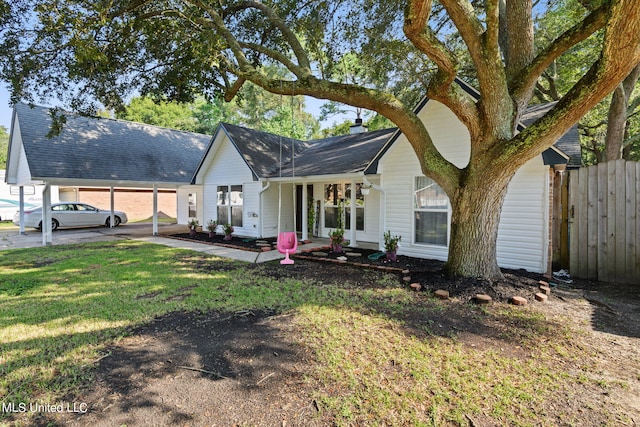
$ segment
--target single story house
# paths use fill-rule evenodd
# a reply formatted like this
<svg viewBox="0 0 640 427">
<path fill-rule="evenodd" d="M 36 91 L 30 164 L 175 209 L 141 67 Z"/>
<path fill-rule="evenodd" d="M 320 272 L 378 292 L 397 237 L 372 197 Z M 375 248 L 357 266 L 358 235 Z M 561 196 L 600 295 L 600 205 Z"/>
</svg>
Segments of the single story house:
<svg viewBox="0 0 640 427">
<path fill-rule="evenodd" d="M 303 240 L 312 235 L 325 238 L 337 227 L 339 212 L 343 212 L 346 239 L 355 247 L 360 242 L 374 242 L 383 248 L 383 233 L 387 230 L 402 237 L 398 253 L 411 256 L 443 260 L 447 258 L 451 212 L 448 197 L 435 182 L 423 175 L 417 157 L 405 136 L 396 129 L 360 133 L 357 125 L 352 127 L 353 134 L 304 142 L 224 123 L 219 125 L 197 169 L 192 182 L 198 189 L 201 221 L 215 220 L 233 225 L 237 234 L 256 237 L 274 237 L 279 231 L 299 231 Z M 558 144 L 522 166 L 510 183 L 500 220 L 497 248 L 498 263 L 501 267 L 546 272 L 550 266 L 550 220 L 554 168 L 579 166 L 581 161 L 577 129 L 573 128 Z M 467 129 L 447 107 L 437 101 L 426 98 L 416 108 L 417 115 L 424 121 L 436 146 L 445 157 L 460 167 L 464 167 L 470 159 L 470 139 Z M 531 121 L 552 107 L 552 103 L 533 107 L 523 121 Z M 471 96 L 477 98 L 477 92 L 463 82 L 457 81 Z"/>
<path fill-rule="evenodd" d="M 342 219 L 346 238 L 355 247 L 361 242 L 372 242 L 382 248 L 385 230 L 402 237 L 399 254 L 443 260 L 447 257 L 451 212 L 448 198 L 438 185 L 422 174 L 417 158 L 406 138 L 397 128 L 367 132 L 360 122 L 352 127 L 352 134 L 310 141 L 301 141 L 225 123 L 221 123 L 212 137 L 116 120 L 69 115 L 63 133 L 51 139 L 45 137 L 49 129 L 50 119 L 46 109 L 19 104 L 15 108 L 10 141 L 7 182 L 14 185 L 26 185 L 36 181 L 54 185 L 118 186 L 148 188 L 174 188 L 177 194 L 177 220 L 185 225 L 192 217 L 204 225 L 210 220 L 232 224 L 237 235 L 252 237 L 275 237 L 279 231 L 298 231 L 304 240 L 314 236 L 326 238 Z M 573 128 L 558 143 L 527 163 L 517 172 L 509 186 L 500 221 L 497 252 L 499 266 L 507 268 L 521 268 L 536 272 L 546 272 L 550 266 L 550 225 L 554 169 L 579 166 L 581 161 L 577 129 Z M 464 167 L 470 159 L 470 138 L 467 130 L 449 109 L 437 101 L 424 98 L 415 109 L 428 128 L 434 143 L 443 155 L 459 167 Z M 523 126 L 548 110 L 551 104 L 531 107 L 523 121 Z M 470 96 L 478 100 L 478 93 L 462 81 L 456 80 Z"/>
</svg>

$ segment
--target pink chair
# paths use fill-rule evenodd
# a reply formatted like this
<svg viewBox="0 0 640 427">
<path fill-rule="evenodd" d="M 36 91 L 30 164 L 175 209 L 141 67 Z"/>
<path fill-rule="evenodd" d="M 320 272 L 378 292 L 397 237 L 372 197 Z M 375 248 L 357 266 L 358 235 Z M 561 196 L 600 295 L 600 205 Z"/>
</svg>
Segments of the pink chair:
<svg viewBox="0 0 640 427">
<path fill-rule="evenodd" d="M 293 260 L 289 258 L 289 255 L 295 253 L 297 248 L 297 236 L 295 232 L 280 232 L 278 236 L 277 243 L 277 248 L 280 253 L 286 254 L 285 258 L 279 263 L 283 264 L 294 264 Z"/>
</svg>

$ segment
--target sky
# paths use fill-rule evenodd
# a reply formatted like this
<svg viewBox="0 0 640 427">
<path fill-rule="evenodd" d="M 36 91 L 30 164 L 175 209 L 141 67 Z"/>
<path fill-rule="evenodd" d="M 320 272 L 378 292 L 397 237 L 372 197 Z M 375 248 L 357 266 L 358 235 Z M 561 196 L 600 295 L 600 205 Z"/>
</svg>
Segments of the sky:
<svg viewBox="0 0 640 427">
<path fill-rule="evenodd" d="M 5 84 L 0 84 L 0 126 L 4 126 L 9 132 L 11 129 L 12 109 L 9 104 L 9 93 Z M 331 127 L 334 123 L 340 123 L 345 120 L 349 120 L 354 121 L 356 117 L 355 108 L 353 110 L 344 115 L 333 116 L 320 124 L 322 128 Z M 315 117 L 319 117 L 321 105 L 327 101 L 308 97 L 306 99 L 306 107 L 305 109 Z M 352 109 L 350 106 L 346 108 Z"/>
<path fill-rule="evenodd" d="M 5 85 L 0 85 L 0 126 L 4 126 L 10 132 L 10 126 L 12 114 L 12 109 L 9 105 L 9 94 L 7 89 Z"/>
</svg>

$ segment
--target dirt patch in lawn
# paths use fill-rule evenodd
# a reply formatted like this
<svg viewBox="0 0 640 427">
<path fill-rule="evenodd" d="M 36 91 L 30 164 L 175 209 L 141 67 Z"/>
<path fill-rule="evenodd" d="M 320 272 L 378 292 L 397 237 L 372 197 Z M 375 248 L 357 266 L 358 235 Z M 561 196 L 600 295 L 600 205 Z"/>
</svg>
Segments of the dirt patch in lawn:
<svg viewBox="0 0 640 427">
<path fill-rule="evenodd" d="M 299 340 L 293 314 L 266 310 L 231 313 L 170 313 L 134 331 L 108 350 L 97 365 L 96 380 L 86 392 L 69 400 L 88 403 L 87 414 L 67 414 L 37 419 L 38 424 L 80 426 L 146 425 L 163 426 L 185 425 L 194 426 L 216 425 L 299 426 L 332 425 L 332 420 L 315 399 L 312 383 L 304 379 L 313 371 L 314 357 Z M 626 383 L 623 387 L 613 387 L 604 392 L 590 384 L 557 398 L 543 411 L 561 414 L 575 414 L 576 425 L 591 426 L 611 423 L 611 419 L 590 415 L 589 407 L 606 407 L 615 414 L 615 419 L 630 426 L 640 423 L 640 287 L 624 287 L 581 281 L 554 287 L 547 303 L 536 303 L 531 296 L 537 291 L 539 276 L 517 271 L 508 271 L 502 283 L 470 279 L 449 279 L 440 272 L 437 262 L 419 269 L 414 264 L 412 280 L 424 284 L 418 300 L 431 299 L 429 292 L 437 288 L 450 290 L 453 298 L 443 312 L 425 320 L 425 311 L 405 311 L 403 320 L 409 328 L 431 322 L 434 334 L 455 334 L 462 343 L 475 347 L 506 347 L 512 338 L 513 357 L 527 357 L 528 351 L 519 347 L 516 338 L 504 333 L 508 325 L 483 321 L 468 300 L 479 293 L 489 294 L 502 303 L 516 293 L 529 299 L 527 307 L 541 312 L 555 322 L 560 319 L 583 332 L 574 342 L 592 356 L 593 370 L 605 381 Z M 275 278 L 292 277 L 309 279 L 318 284 L 338 284 L 349 288 L 382 286 L 376 281 L 384 274 L 390 274 L 388 280 L 415 292 L 402 281 L 403 273 L 386 273 L 375 269 L 298 259 L 294 265 L 283 267 L 278 264 L 247 265 L 258 274 L 267 274 Z M 195 265 L 199 269 L 215 269 L 215 263 Z M 487 417 L 487 422 L 474 425 L 496 425 Z"/>
</svg>

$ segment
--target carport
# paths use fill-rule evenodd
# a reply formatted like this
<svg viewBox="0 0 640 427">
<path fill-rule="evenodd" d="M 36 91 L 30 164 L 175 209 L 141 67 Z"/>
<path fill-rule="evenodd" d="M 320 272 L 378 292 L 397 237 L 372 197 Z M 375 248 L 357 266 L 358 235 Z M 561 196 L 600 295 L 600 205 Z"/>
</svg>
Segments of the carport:
<svg viewBox="0 0 640 427">
<path fill-rule="evenodd" d="M 80 116 L 72 113 L 65 113 L 65 122 L 61 132 L 49 138 L 52 122 L 51 109 L 19 103 L 14 108 L 11 127 L 5 183 L 20 187 L 20 233 L 24 234 L 24 185 L 44 184 L 43 199 L 42 241 L 45 246 L 52 243 L 51 216 L 51 186 L 81 186 L 110 188 L 111 224 L 113 224 L 114 198 L 114 187 L 153 188 L 153 236 L 158 234 L 158 216 L 157 199 L 158 189 L 177 189 L 191 187 L 191 179 L 209 141 L 211 136 L 106 118 Z"/>
</svg>

